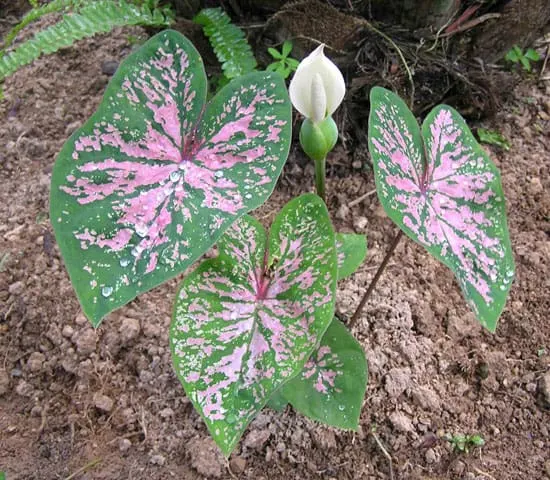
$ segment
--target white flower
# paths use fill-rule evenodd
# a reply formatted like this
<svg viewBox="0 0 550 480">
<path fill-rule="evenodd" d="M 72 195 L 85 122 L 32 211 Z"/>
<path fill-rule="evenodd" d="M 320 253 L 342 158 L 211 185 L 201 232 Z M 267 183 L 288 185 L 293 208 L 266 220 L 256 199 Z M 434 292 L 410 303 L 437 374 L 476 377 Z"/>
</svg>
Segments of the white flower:
<svg viewBox="0 0 550 480">
<path fill-rule="evenodd" d="M 322 121 L 333 114 L 343 100 L 345 93 L 345 82 L 342 74 L 336 65 L 323 54 L 324 44 L 322 44 L 300 63 L 292 80 L 289 87 L 289 93 L 292 104 L 301 114 L 315 123 Z"/>
</svg>

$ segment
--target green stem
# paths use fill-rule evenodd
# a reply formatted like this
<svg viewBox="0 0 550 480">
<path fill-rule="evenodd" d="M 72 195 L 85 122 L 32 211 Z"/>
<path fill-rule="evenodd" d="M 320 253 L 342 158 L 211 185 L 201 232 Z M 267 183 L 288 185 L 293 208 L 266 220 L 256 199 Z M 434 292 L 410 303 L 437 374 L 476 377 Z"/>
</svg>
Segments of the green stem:
<svg viewBox="0 0 550 480">
<path fill-rule="evenodd" d="M 316 190 L 319 197 L 326 203 L 325 194 L 325 187 L 326 165 L 326 158 L 315 161 L 315 178 Z"/>
</svg>

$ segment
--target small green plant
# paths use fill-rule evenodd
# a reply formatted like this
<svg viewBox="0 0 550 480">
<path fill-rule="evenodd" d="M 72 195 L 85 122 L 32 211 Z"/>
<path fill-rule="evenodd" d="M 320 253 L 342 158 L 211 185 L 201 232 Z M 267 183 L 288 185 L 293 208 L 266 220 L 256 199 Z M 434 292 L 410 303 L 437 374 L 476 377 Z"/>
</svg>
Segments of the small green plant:
<svg viewBox="0 0 550 480">
<path fill-rule="evenodd" d="M 293 43 L 289 40 L 285 40 L 283 44 L 280 52 L 274 48 L 268 48 L 268 53 L 276 60 L 266 67 L 266 70 L 275 72 L 281 75 L 286 80 L 292 72 L 296 71 L 299 64 L 299 61 L 289 56 L 293 48 Z"/>
<path fill-rule="evenodd" d="M 471 448 L 482 447 L 485 445 L 485 441 L 481 435 L 477 434 L 470 435 L 458 434 L 450 435 L 452 434 L 446 434 L 443 438 L 449 442 L 452 446 L 454 451 L 456 452 L 468 454 Z"/>
<path fill-rule="evenodd" d="M 479 140 L 482 143 L 495 145 L 507 151 L 511 148 L 510 141 L 499 132 L 492 130 L 482 128 L 478 128 L 477 132 Z"/>
<path fill-rule="evenodd" d="M 531 72 L 532 68 L 531 62 L 538 62 L 541 58 L 538 52 L 532 48 L 529 48 L 524 52 L 519 46 L 515 45 L 512 49 L 507 52 L 505 56 L 505 60 L 515 65 L 521 64 L 523 70 L 527 72 Z"/>
<path fill-rule="evenodd" d="M 203 32 L 207 36 L 218 59 L 221 64 L 224 76 L 228 81 L 256 70 L 257 63 L 245 34 L 240 28 L 232 23 L 230 18 L 220 7 L 203 9 L 199 12 L 192 21 L 203 26 Z M 220 79 L 220 87 L 228 82 Z"/>
<path fill-rule="evenodd" d="M 224 70 L 236 76 L 208 101 L 205 65 L 193 45 L 181 34 L 169 30 L 156 35 L 120 64 L 96 113 L 71 136 L 56 159 L 51 181 L 50 218 L 60 250 L 85 315 L 96 328 L 106 315 L 154 287 L 182 273 L 216 244 L 218 257 L 203 260 L 181 283 L 176 295 L 169 335 L 170 349 L 177 377 L 223 453 L 228 457 L 251 421 L 267 404 L 279 410 L 288 404 L 312 419 L 344 429 L 357 429 L 368 376 L 364 350 L 349 331 L 388 260 L 388 254 L 350 322 L 345 325 L 335 315 L 337 281 L 355 272 L 366 255 L 366 237 L 335 232 L 324 200 L 324 161 L 339 136 L 332 116 L 345 95 L 345 82 L 336 65 L 324 56 L 322 44 L 299 66 L 290 86 L 290 99 L 282 76 L 269 71 L 240 74 L 239 61 Z M 447 105 L 434 108 L 420 127 L 405 103 L 390 91 L 375 86 L 370 95 L 369 144 L 379 198 L 388 216 L 409 236 L 452 270 L 482 326 L 494 331 L 514 275 L 514 270 L 499 173 L 458 113 Z M 288 202 L 276 216 L 269 231 L 248 213 L 263 204 L 271 194 L 290 150 L 292 117 L 290 100 L 305 117 L 299 137 L 306 153 L 316 162 L 317 195 L 308 192 Z M 481 436 L 451 437 L 461 452 L 483 444 Z M 390 255 L 400 237 L 400 233 L 390 248 Z"/>
</svg>

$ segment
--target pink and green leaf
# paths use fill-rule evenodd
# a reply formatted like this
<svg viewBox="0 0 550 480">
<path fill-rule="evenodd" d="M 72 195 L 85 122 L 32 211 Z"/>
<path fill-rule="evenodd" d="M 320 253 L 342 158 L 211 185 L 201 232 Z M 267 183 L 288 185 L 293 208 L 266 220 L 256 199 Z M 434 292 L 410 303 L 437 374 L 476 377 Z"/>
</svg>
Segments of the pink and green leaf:
<svg viewBox="0 0 550 480">
<path fill-rule="evenodd" d="M 347 277 L 353 274 L 363 262 L 366 256 L 367 250 L 367 245 L 366 236 L 361 234 L 343 233 L 336 233 L 336 247 L 338 259 L 338 278 L 339 280 Z"/>
<path fill-rule="evenodd" d="M 288 203 L 275 219 L 268 238 L 260 223 L 246 215 L 232 225 L 219 242 L 219 257 L 204 262 L 183 281 L 176 299 L 170 335 L 172 354 L 176 372 L 187 394 L 203 418 L 212 436 L 224 454 L 229 455 L 248 424 L 280 387 L 300 372 L 332 320 L 337 272 L 334 234 L 325 204 L 316 195 L 306 194 Z"/>
<path fill-rule="evenodd" d="M 366 388 L 368 375 L 366 359 L 362 347 L 344 325 L 338 319 L 334 318 L 322 339 L 319 347 L 310 358 L 299 375 L 283 386 L 281 394 L 297 411 L 314 420 L 339 428 L 357 430 L 359 417 Z"/>
<path fill-rule="evenodd" d="M 514 276 L 514 265 L 506 219 L 505 202 L 498 170 L 475 139 L 462 117 L 449 106 L 439 106 L 431 111 L 420 129 L 414 117 L 402 100 L 390 91 L 375 86 L 371 92 L 371 110 L 369 128 L 369 146 L 373 162 L 378 195 L 387 214 L 408 236 L 422 245 L 434 256 L 450 268 L 455 275 L 466 299 L 482 325 L 491 331 L 495 330 Z"/>
<path fill-rule="evenodd" d="M 291 110 L 284 82 L 276 75 L 258 72 L 240 77 L 224 88 L 206 105 L 207 83 L 202 60 L 194 47 L 185 37 L 174 31 L 164 31 L 152 38 L 122 63 L 110 83 L 98 111 L 68 141 L 57 158 L 52 178 L 51 201 L 51 219 L 69 274 L 85 313 L 96 327 L 105 315 L 146 291 L 183 271 L 218 240 L 223 232 L 240 216 L 263 203 L 271 193 L 288 154 L 291 124 Z"/>
</svg>

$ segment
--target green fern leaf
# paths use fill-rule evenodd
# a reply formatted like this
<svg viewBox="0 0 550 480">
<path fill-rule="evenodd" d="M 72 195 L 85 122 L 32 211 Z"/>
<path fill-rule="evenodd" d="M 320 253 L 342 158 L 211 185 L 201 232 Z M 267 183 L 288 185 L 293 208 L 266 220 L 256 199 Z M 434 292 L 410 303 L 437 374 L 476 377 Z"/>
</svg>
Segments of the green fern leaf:
<svg viewBox="0 0 550 480">
<path fill-rule="evenodd" d="M 66 14 L 61 21 L 35 34 L 33 38 L 25 42 L 9 53 L 0 58 L 0 81 L 12 74 L 21 67 L 30 63 L 44 54 L 54 53 L 62 48 L 69 47 L 82 38 L 89 37 L 99 33 L 106 33 L 119 26 L 136 25 L 163 27 L 170 25 L 172 19 L 165 10 L 151 9 L 145 5 L 136 5 L 123 0 L 99 0 L 82 5 L 77 12 Z M 80 0 L 71 3 L 83 4 Z"/>
<path fill-rule="evenodd" d="M 235 78 L 255 70 L 257 63 L 251 48 L 246 39 L 244 32 L 238 27 L 231 23 L 229 16 L 220 8 L 210 8 L 202 10 L 194 19 L 194 22 L 203 26 L 204 34 L 208 37 L 216 55 L 221 64 L 225 76 L 229 79 Z"/>
</svg>

